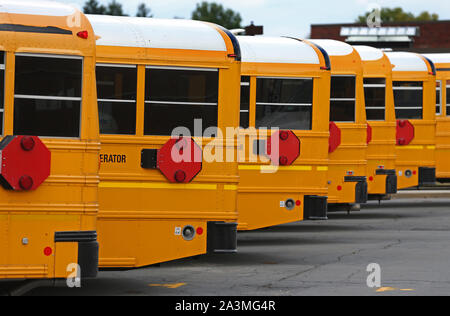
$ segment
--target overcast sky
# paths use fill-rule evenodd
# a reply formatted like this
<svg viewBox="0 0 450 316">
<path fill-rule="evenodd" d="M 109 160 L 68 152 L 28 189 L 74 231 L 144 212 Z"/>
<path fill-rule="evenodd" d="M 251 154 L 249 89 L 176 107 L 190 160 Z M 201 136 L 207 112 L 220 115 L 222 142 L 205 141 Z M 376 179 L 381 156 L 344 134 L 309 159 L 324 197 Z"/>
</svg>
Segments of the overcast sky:
<svg viewBox="0 0 450 316">
<path fill-rule="evenodd" d="M 444 0 L 356 0 L 236 0 L 214 0 L 223 5 L 241 13 L 244 25 L 248 25 L 252 20 L 257 25 L 264 25 L 266 35 L 281 36 L 299 36 L 303 37 L 309 34 L 311 24 L 326 23 L 335 23 L 354 22 L 357 16 L 363 14 L 374 4 L 378 4 L 384 7 L 395 7 L 400 6 L 405 10 L 417 14 L 425 10 L 439 14 L 441 19 L 450 19 L 450 0 Z M 195 7 L 202 0 L 117 0 L 122 3 L 127 14 L 135 15 L 138 4 L 144 2 L 150 7 L 155 18 L 171 18 L 175 17 L 190 18 L 191 14 Z M 61 2 L 75 4 L 81 7 L 86 0 L 57 0 Z M 101 4 L 106 4 L 110 0 L 99 0 Z"/>
</svg>

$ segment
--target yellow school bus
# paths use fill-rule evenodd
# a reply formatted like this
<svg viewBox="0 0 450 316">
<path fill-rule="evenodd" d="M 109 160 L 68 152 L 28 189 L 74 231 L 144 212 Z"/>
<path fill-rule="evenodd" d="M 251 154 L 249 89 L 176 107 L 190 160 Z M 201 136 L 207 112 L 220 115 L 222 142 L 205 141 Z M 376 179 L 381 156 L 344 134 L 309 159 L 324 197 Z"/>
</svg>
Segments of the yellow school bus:
<svg viewBox="0 0 450 316">
<path fill-rule="evenodd" d="M 240 118 L 242 151 L 239 167 L 240 180 L 238 198 L 239 222 L 238 230 L 251 230 L 291 222 L 310 219 L 327 219 L 327 179 L 328 161 L 330 68 L 328 56 L 315 45 L 290 38 L 238 36 L 242 57 L 241 98 Z"/>
<path fill-rule="evenodd" d="M 436 144 L 436 177 L 438 181 L 446 183 L 450 182 L 450 54 L 426 54 L 425 57 L 429 59 L 434 63 L 437 72 L 436 95 Z"/>
<path fill-rule="evenodd" d="M 392 70 L 390 62 L 384 52 L 378 49 L 367 46 L 354 46 L 361 57 L 363 65 L 364 77 L 364 88 L 366 112 L 368 124 L 368 150 L 367 154 L 368 166 L 367 170 L 369 199 L 379 200 L 384 199 L 388 195 L 397 193 L 397 179 L 395 167 L 396 151 L 396 122 L 392 78 Z"/>
<path fill-rule="evenodd" d="M 433 63 L 419 54 L 404 52 L 386 52 L 393 68 L 393 84 L 397 123 L 396 167 L 398 178 L 398 188 L 401 189 L 429 184 L 435 184 L 436 180 L 435 167 L 436 108 L 436 71 Z"/>
<path fill-rule="evenodd" d="M 100 16 L 88 16 L 97 37 L 97 82 L 101 140 L 100 169 L 101 180 L 99 194 L 100 207 L 98 227 L 100 248 L 100 266 L 109 268 L 140 267 L 210 252 L 226 253 L 236 251 L 238 169 L 235 137 L 224 133 L 228 127 L 236 130 L 239 120 L 240 66 L 240 49 L 235 37 L 227 31 L 215 25 L 196 21 Z M 221 152 L 229 158 L 222 161 Z"/>
<path fill-rule="evenodd" d="M 2 157 L 0 199 L 0 280 L 54 280 L 70 276 L 95 277 L 98 269 L 98 248 L 96 228 L 96 221 L 98 210 L 98 156 L 100 148 L 95 83 L 95 39 L 91 25 L 82 13 L 67 5 L 33 1 L 0 1 L 0 56 L 1 98 L 0 121 L 2 136 L 0 151 Z"/>
<path fill-rule="evenodd" d="M 352 46 L 345 43 L 333 40 L 310 40 L 314 43 L 322 47 L 329 55 L 331 62 L 330 131 L 329 177 L 328 198 L 329 204 L 338 204 L 343 207 L 366 202 L 368 198 L 367 169 L 367 156 L 368 130 L 365 107 L 363 77 L 363 68 L 361 59 L 358 53 Z"/>
</svg>

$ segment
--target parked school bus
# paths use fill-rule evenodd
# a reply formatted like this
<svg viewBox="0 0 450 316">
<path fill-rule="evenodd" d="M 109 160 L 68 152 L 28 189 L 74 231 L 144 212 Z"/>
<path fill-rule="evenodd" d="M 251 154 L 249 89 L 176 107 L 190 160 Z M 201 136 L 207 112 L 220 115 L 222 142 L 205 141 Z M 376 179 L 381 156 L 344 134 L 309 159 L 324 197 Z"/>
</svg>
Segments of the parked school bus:
<svg viewBox="0 0 450 316">
<path fill-rule="evenodd" d="M 240 115 L 241 139 L 244 150 L 239 166 L 240 181 L 238 198 L 239 230 L 251 230 L 291 222 L 310 219 L 327 219 L 327 191 L 329 107 L 330 73 L 328 56 L 314 45 L 296 39 L 282 38 L 239 36 L 238 40 L 242 51 L 241 103 Z"/>
<path fill-rule="evenodd" d="M 393 67 L 393 73 L 394 99 L 396 111 L 397 127 L 396 166 L 398 178 L 398 188 L 400 189 L 436 183 L 435 167 L 436 104 L 436 74 L 434 64 L 419 54 L 404 52 L 388 52 L 387 55 Z"/>
<path fill-rule="evenodd" d="M 426 54 L 424 56 L 432 61 L 435 65 L 437 74 L 436 91 L 436 149 L 436 177 L 439 182 L 450 182 L 450 54 Z"/>
<path fill-rule="evenodd" d="M 64 279 L 71 274 L 83 277 L 95 277 L 98 269 L 98 247 L 96 229 L 96 221 L 98 210 L 98 156 L 100 148 L 95 86 L 95 40 L 91 26 L 83 14 L 70 6 L 54 3 L 30 1 L 0 1 L 0 59 L 1 97 L 0 124 L 3 137 L 0 146 L 2 160 L 0 198 L 0 280 L 47 280 Z"/>
<path fill-rule="evenodd" d="M 368 129 L 366 119 L 364 94 L 362 61 L 357 51 L 351 46 L 345 43 L 333 40 L 310 40 L 320 46 L 328 53 L 331 63 L 330 130 L 328 203 L 333 204 L 348 205 L 367 202 L 368 195 L 367 174 L 367 158 Z"/>
<path fill-rule="evenodd" d="M 366 112 L 368 124 L 368 149 L 367 153 L 368 167 L 367 171 L 368 183 L 368 190 L 369 198 L 379 200 L 384 199 L 388 195 L 397 193 L 397 177 L 395 167 L 396 151 L 396 123 L 392 77 L 392 68 L 389 60 L 382 50 L 366 46 L 354 46 L 362 60 L 364 76 L 364 89 Z"/>
<path fill-rule="evenodd" d="M 98 37 L 97 46 L 97 76 L 101 139 L 100 206 L 98 229 L 100 246 L 100 267 L 139 267 L 210 252 L 236 252 L 238 165 L 237 161 L 235 135 L 228 139 L 217 130 L 225 131 L 227 127 L 236 128 L 239 122 L 240 64 L 240 49 L 235 37 L 227 31 L 215 25 L 196 21 L 100 16 L 88 16 Z M 229 161 L 211 160 L 212 145 L 216 151 L 232 152 L 233 157 Z M 172 137 L 173 129 L 184 126 L 184 137 Z M 174 152 L 188 158 L 200 158 L 178 160 L 173 156 Z"/>
</svg>

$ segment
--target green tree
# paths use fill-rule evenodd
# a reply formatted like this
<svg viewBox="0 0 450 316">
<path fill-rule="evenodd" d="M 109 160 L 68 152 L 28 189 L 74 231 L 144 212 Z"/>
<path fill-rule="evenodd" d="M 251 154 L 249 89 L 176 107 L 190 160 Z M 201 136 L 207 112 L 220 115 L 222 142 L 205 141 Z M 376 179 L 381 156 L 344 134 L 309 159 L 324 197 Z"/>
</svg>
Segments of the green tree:
<svg viewBox="0 0 450 316">
<path fill-rule="evenodd" d="M 394 8 L 381 8 L 381 21 L 386 23 L 387 22 L 399 22 L 422 21 L 437 21 L 440 17 L 436 14 L 431 14 L 426 11 L 423 12 L 417 16 L 410 12 L 405 12 L 401 7 Z M 357 18 L 357 22 L 362 23 L 366 23 L 368 16 L 373 12 L 366 12 L 365 14 Z"/>
<path fill-rule="evenodd" d="M 121 3 L 117 2 L 116 0 L 113 0 L 107 5 L 106 10 L 106 15 L 119 16 L 127 16 L 124 12 L 123 8 Z"/>
<path fill-rule="evenodd" d="M 102 15 L 106 13 L 106 7 L 102 5 L 99 4 L 97 0 L 88 0 L 85 4 L 83 8 L 84 13 L 87 14 L 100 14 Z"/>
<path fill-rule="evenodd" d="M 195 20 L 210 22 L 218 24 L 228 29 L 232 29 L 241 28 L 242 18 L 240 14 L 230 9 L 225 9 L 222 5 L 215 3 L 209 3 L 205 1 L 196 5 L 196 9 L 192 13 L 192 19 Z"/>
<path fill-rule="evenodd" d="M 153 16 L 152 12 L 151 14 L 151 9 L 147 7 L 145 3 L 140 3 L 142 4 L 139 4 L 136 16 L 139 17 L 147 17 L 152 18 Z"/>
</svg>

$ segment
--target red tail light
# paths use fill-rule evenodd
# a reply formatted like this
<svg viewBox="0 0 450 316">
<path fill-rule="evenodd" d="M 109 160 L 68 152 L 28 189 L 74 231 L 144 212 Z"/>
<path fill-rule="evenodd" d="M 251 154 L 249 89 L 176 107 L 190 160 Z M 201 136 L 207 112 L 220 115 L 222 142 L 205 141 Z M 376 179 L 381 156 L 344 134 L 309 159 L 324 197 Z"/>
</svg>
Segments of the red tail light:
<svg viewBox="0 0 450 316">
<path fill-rule="evenodd" d="M 83 39 L 88 39 L 89 35 L 88 31 L 81 31 L 77 33 L 77 36 Z"/>
</svg>

